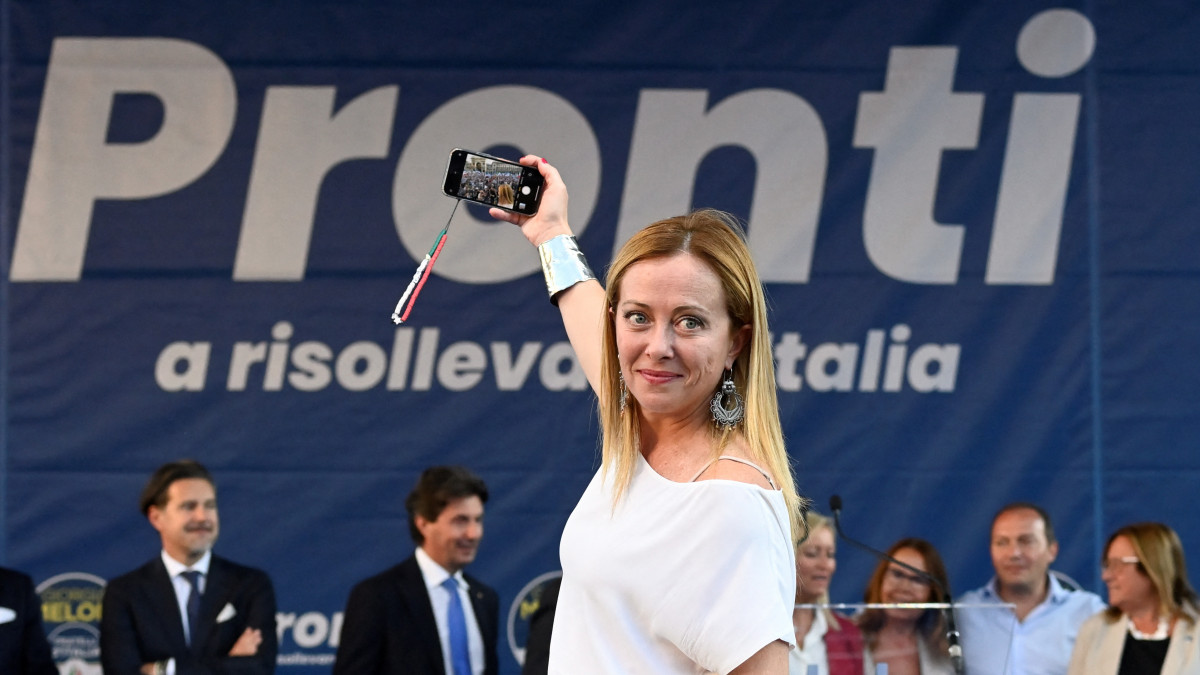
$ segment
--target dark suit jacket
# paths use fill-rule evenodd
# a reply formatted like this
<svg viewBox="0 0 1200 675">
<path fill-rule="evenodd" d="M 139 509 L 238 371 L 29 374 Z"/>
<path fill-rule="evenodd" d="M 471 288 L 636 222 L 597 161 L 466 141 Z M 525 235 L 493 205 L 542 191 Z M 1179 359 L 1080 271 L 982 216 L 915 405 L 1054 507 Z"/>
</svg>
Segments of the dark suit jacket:
<svg viewBox="0 0 1200 675">
<path fill-rule="evenodd" d="M 175 658 L 177 675 L 269 674 L 274 672 L 277 650 L 275 597 L 269 577 L 262 571 L 239 565 L 213 555 L 201 604 L 200 620 L 191 648 L 186 642 L 179 608 L 173 586 L 161 558 L 157 557 L 141 567 L 108 582 L 103 599 L 100 642 L 102 667 L 106 675 L 135 675 L 143 663 Z M 262 641 L 254 657 L 229 657 L 228 653 L 247 626 L 262 630 Z M 218 623 L 218 619 L 227 605 L 233 607 L 234 615 Z"/>
<path fill-rule="evenodd" d="M 41 604 L 31 578 L 23 573 L 10 569 L 0 568 L 0 649 L 0 673 L 16 675 L 57 675 L 58 671 L 51 655 L 51 651 L 43 628 Z"/>
<path fill-rule="evenodd" d="M 551 635 L 562 577 L 560 576 L 546 583 L 543 587 L 537 607 L 530 618 L 522 675 L 546 675 L 548 670 Z"/>
<path fill-rule="evenodd" d="M 410 557 L 398 565 L 357 584 L 351 592 L 346 608 L 333 673 L 339 675 L 446 675 L 436 622 L 424 579 L 415 557 Z M 497 641 L 499 612 L 498 596 L 495 591 L 469 575 L 463 575 L 469 586 L 469 596 L 484 645 L 486 675 L 498 675 Z"/>
</svg>

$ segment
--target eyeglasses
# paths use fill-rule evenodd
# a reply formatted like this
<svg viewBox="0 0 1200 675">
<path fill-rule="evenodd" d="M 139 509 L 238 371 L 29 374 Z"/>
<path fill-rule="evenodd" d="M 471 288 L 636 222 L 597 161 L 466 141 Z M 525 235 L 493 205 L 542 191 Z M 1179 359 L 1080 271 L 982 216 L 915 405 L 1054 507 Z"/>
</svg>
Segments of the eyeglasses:
<svg viewBox="0 0 1200 675">
<path fill-rule="evenodd" d="M 922 577 L 908 573 L 894 567 L 888 569 L 887 574 L 892 581 L 898 583 L 905 583 L 925 587 L 929 587 L 929 581 Z"/>
<path fill-rule="evenodd" d="M 1111 569 L 1116 569 L 1118 565 L 1124 564 L 1133 565 L 1137 565 L 1141 563 L 1140 559 L 1135 556 L 1121 556 L 1123 557 L 1109 558 L 1105 558 L 1100 561 L 1100 567 L 1102 571 L 1107 571 Z"/>
</svg>

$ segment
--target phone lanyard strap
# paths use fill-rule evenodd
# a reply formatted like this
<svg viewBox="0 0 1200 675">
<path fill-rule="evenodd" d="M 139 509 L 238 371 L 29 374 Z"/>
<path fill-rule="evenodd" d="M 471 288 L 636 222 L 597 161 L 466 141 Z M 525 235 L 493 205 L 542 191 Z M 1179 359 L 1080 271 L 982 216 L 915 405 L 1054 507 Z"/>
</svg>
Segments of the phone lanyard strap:
<svg viewBox="0 0 1200 675">
<path fill-rule="evenodd" d="M 439 257 L 448 235 L 448 229 L 461 199 L 456 199 L 454 207 L 446 224 L 439 234 L 437 239 L 418 267 L 396 306 L 392 316 L 393 324 L 402 325 L 408 318 L 437 258 Z"/>
</svg>

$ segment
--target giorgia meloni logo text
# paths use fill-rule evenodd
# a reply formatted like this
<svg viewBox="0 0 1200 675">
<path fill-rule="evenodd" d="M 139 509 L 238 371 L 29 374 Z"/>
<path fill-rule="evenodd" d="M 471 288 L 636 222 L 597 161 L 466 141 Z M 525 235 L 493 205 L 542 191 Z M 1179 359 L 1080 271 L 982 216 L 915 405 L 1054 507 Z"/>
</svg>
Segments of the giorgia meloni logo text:
<svg viewBox="0 0 1200 675">
<path fill-rule="evenodd" d="M 62 675 L 101 675 L 99 633 L 105 580 L 97 576 L 80 572 L 70 572 L 55 576 L 41 583 L 36 589 L 41 599 L 43 621 L 54 658 Z"/>
</svg>

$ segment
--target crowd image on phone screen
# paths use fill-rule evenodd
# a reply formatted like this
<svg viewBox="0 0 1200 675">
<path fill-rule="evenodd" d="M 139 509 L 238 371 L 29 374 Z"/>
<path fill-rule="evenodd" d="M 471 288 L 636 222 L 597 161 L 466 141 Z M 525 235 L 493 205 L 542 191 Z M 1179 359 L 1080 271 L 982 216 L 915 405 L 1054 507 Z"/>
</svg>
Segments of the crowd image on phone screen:
<svg viewBox="0 0 1200 675">
<path fill-rule="evenodd" d="M 505 208 L 512 208 L 517 186 L 520 181 L 522 167 L 468 153 L 458 190 L 459 197 Z"/>
</svg>

